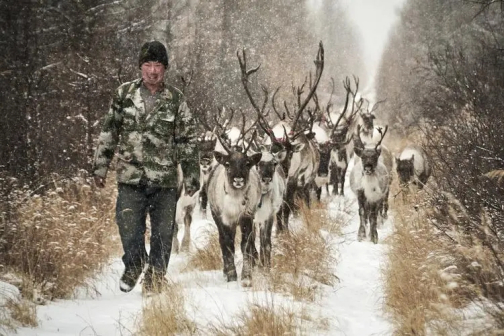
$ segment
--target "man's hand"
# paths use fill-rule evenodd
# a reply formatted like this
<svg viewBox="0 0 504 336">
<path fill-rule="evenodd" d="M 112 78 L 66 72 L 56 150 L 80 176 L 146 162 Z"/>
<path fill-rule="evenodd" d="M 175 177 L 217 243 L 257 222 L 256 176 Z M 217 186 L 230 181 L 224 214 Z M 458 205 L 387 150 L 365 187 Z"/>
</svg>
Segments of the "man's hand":
<svg viewBox="0 0 504 336">
<path fill-rule="evenodd" d="M 104 188 L 105 186 L 105 178 L 98 176 L 95 175 L 94 177 L 94 181 L 95 185 L 99 188 Z"/>
</svg>

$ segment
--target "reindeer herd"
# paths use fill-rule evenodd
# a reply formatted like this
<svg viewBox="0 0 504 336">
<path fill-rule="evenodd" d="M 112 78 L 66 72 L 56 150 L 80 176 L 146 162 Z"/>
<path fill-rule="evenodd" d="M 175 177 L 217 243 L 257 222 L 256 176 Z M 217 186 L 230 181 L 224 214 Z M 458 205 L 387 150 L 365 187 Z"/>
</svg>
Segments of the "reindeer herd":
<svg viewBox="0 0 504 336">
<path fill-rule="evenodd" d="M 178 221 L 186 224 L 181 249 L 188 250 L 190 241 L 190 228 L 193 210 L 199 200 L 201 215 L 206 216 L 208 207 L 217 227 L 224 266 L 223 272 L 227 281 L 237 281 L 237 273 L 234 261 L 236 228 L 240 226 L 243 261 L 241 280 L 243 286 L 250 286 L 253 266 L 259 264 L 267 269 L 271 267 L 272 235 L 274 223 L 278 234 L 289 233 L 289 220 L 300 199 L 309 206 L 313 197 L 320 199 L 324 188 L 329 195 L 331 185 L 333 195 L 344 196 L 345 178 L 350 161 L 355 160 L 350 175 L 350 187 L 358 200 L 360 223 L 358 234 L 359 241 L 367 238 L 366 229 L 369 223 L 369 238 L 374 243 L 378 242 L 377 225 L 379 216 L 383 220 L 387 219 L 388 200 L 394 161 L 392 154 L 382 143 L 389 127 L 374 125 L 376 103 L 371 110 L 358 93 L 359 81 L 354 77 L 354 90 L 348 77 L 343 83 L 346 94 L 344 104 L 338 112 L 333 108 L 334 80 L 328 102 L 324 106 L 316 93 L 324 67 L 324 49 L 320 42 L 315 64 L 315 75 L 309 77 L 301 87 L 293 88 L 293 93 L 296 97 L 294 107 L 285 101 L 281 112 L 276 106 L 275 99 L 279 89 L 275 90 L 270 101 L 270 92 L 263 86 L 263 100 L 258 104 L 249 86 L 250 76 L 258 71 L 260 67 L 248 68 L 245 50 L 237 53 L 243 87 L 252 106 L 254 118 L 247 117 L 242 111 L 241 127 L 231 127 L 236 113 L 231 109 L 229 114 L 225 109 L 215 113 L 212 120 L 200 116 L 200 123 L 206 129 L 198 139 L 201 189 L 197 192 L 186 190 L 185 186 L 181 185 L 177 207 Z M 425 151 L 417 147 L 407 147 L 396 159 L 396 167 L 401 185 L 407 186 L 410 182 L 422 187 L 431 173 Z M 259 253 L 256 248 L 255 239 L 258 230 L 260 240 Z M 174 239 L 174 249 L 178 252 L 178 240 Z M 271 109 L 275 115 L 270 119 Z"/>
</svg>

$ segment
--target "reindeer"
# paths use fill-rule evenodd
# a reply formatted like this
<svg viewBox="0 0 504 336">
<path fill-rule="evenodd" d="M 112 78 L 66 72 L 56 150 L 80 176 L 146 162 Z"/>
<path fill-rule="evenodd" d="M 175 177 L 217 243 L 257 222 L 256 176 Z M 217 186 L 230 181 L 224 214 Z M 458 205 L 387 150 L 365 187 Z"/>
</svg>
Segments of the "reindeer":
<svg viewBox="0 0 504 336">
<path fill-rule="evenodd" d="M 177 167 L 178 173 L 177 179 L 178 181 L 178 197 L 176 205 L 176 218 L 174 228 L 174 238 L 172 244 L 172 250 L 176 253 L 180 253 L 178 251 L 187 252 L 189 249 L 191 239 L 190 232 L 190 228 L 192 221 L 193 211 L 198 199 L 199 190 L 194 189 L 191 185 L 186 185 L 183 181 L 183 173 L 180 163 Z M 184 235 L 180 245 L 177 237 L 178 231 L 178 225 L 182 223 L 184 224 Z"/>
<path fill-rule="evenodd" d="M 381 143 L 388 129 L 387 125 L 384 132 L 380 127 L 381 140 L 373 147 L 365 147 L 360 137 L 360 124 L 357 129 L 357 133 L 354 139 L 354 149 L 355 153 L 359 158 L 355 163 L 350 175 L 350 185 L 352 190 L 357 197 L 359 209 L 360 224 L 358 234 L 358 240 L 361 241 L 366 237 L 366 226 L 369 221 L 370 227 L 370 237 L 372 242 L 376 244 L 378 242 L 377 223 L 377 219 L 380 208 L 385 200 L 389 197 L 390 172 L 379 158 L 381 153 Z"/>
<path fill-rule="evenodd" d="M 234 243 L 236 228 L 239 224 L 242 233 L 241 248 L 243 254 L 242 283 L 245 287 L 250 285 L 254 254 L 253 220 L 261 197 L 261 186 L 258 173 L 252 167 L 257 165 L 262 157 L 261 153 L 247 155 L 249 148 L 245 148 L 243 152 L 239 151 L 228 146 L 225 141 L 219 140 L 227 154 L 214 150 L 214 155 L 219 165 L 210 173 L 207 191 L 211 212 L 219 232 L 219 240 L 223 256 L 224 274 L 228 281 L 237 281 L 237 274 L 234 259 L 235 250 Z"/>
<path fill-rule="evenodd" d="M 381 139 L 381 135 L 378 131 L 379 125 L 374 125 L 374 121 L 376 118 L 375 112 L 377 108 L 381 103 L 385 102 L 385 100 L 378 101 L 369 109 L 370 102 L 366 100 L 367 104 L 366 111 L 360 113 L 361 123 L 362 127 L 361 132 L 362 141 L 366 143 L 370 144 L 374 143 L 375 144 Z"/>
<path fill-rule="evenodd" d="M 287 188 L 284 201 L 277 216 L 277 226 L 279 231 L 283 231 L 284 227 L 288 230 L 288 219 L 291 209 L 294 209 L 294 198 L 299 190 L 304 197 L 305 201 L 309 204 L 309 195 L 310 191 L 313 187 L 319 160 L 316 147 L 312 140 L 314 135 L 309 129 L 307 134 L 305 128 L 297 129 L 300 118 L 316 90 L 322 74 L 324 62 L 324 51 L 322 43 L 320 42 L 316 61 L 315 59 L 316 70 L 315 79 L 306 98 L 302 102 L 301 99 L 304 85 L 297 90 L 298 94 L 297 109 L 294 115 L 292 127 L 285 121 L 285 113 L 281 117 L 276 108 L 274 102 L 274 98 L 279 89 L 275 91 L 272 100 L 273 109 L 281 120 L 272 130 L 263 115 L 268 99 L 268 91 L 264 86 L 262 87 L 265 98 L 261 108 L 256 104 L 248 87 L 248 80 L 249 76 L 257 71 L 260 66 L 247 70 L 245 50 L 241 58 L 237 51 L 238 58 L 242 75 L 242 83 L 249 99 L 254 108 L 258 113 L 259 118 L 264 124 L 270 135 L 270 140 L 274 139 L 284 147 L 287 153 L 286 158 L 281 165 L 285 173 L 288 177 Z M 290 117 L 290 112 L 285 101 L 284 104 L 287 113 Z M 314 120 L 311 120 L 312 127 Z"/>
<path fill-rule="evenodd" d="M 431 174 L 431 168 L 427 154 L 422 148 L 414 145 L 409 145 L 401 151 L 400 156 L 396 160 L 396 168 L 399 179 L 399 182 L 402 187 L 406 187 L 411 183 L 415 185 L 420 189 L 423 188 Z"/>
<path fill-rule="evenodd" d="M 208 180 L 209 176 L 212 171 L 218 164 L 214 157 L 213 153 L 215 149 L 217 141 L 217 138 L 214 132 L 206 131 L 197 140 L 197 144 L 199 152 L 200 180 L 200 186 L 201 186 L 199 194 L 200 207 L 200 211 L 203 217 L 206 218 L 208 198 L 207 195 L 207 190 Z"/>
<path fill-rule="evenodd" d="M 356 100 L 359 85 L 359 81 L 354 75 L 355 87 L 353 91 L 348 77 L 342 82 L 346 92 L 345 104 L 341 112 L 337 114 L 329 112 L 330 101 L 327 105 L 326 112 L 328 117 L 325 121 L 325 126 L 330 132 L 329 136 L 330 140 L 320 147 L 321 155 L 321 159 L 319 169 L 319 175 L 324 174 L 328 174 L 329 178 L 328 182 L 333 185 L 333 194 L 338 194 L 338 185 L 341 184 L 341 195 L 344 195 L 344 188 L 345 176 L 348 165 L 353 153 L 353 146 L 349 146 L 351 138 L 347 140 L 347 135 L 363 103 L 362 99 Z M 321 192 L 321 186 L 316 192 L 319 200 Z M 352 96 L 351 104 L 351 110 L 349 107 L 350 96 Z"/>
<path fill-rule="evenodd" d="M 260 236 L 260 257 L 261 265 L 269 269 L 271 265 L 271 237 L 274 220 L 278 213 L 282 205 L 286 188 L 286 177 L 280 163 L 285 160 L 287 153 L 284 148 L 276 152 L 272 152 L 265 146 L 260 146 L 262 157 L 257 166 L 257 170 L 260 177 L 262 194 L 254 220 L 255 226 L 259 228 Z"/>
</svg>

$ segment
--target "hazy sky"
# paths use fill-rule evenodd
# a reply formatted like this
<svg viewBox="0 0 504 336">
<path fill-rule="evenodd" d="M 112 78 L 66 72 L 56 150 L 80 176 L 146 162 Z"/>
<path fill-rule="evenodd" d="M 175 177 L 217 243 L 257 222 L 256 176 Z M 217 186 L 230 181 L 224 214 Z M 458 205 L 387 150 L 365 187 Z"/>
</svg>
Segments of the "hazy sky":
<svg viewBox="0 0 504 336">
<path fill-rule="evenodd" d="M 342 0 L 342 2 L 347 8 L 349 14 L 354 23 L 360 30 L 363 40 L 363 48 L 365 60 L 368 66 L 368 71 L 374 72 L 379 62 L 382 50 L 386 42 L 389 30 L 397 18 L 397 11 L 404 2 L 404 0 Z"/>
</svg>

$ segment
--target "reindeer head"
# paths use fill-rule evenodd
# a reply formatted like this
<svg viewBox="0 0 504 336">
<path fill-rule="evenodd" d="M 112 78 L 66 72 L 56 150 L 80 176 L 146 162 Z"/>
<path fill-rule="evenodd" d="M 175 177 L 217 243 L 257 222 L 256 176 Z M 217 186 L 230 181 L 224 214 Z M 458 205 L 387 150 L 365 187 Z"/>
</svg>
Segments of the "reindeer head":
<svg viewBox="0 0 504 336">
<path fill-rule="evenodd" d="M 270 191 L 272 186 L 271 183 L 278 164 L 285 160 L 287 153 L 285 149 L 281 149 L 280 151 L 276 152 L 272 152 L 265 147 L 266 146 L 261 146 L 262 157 L 257 166 L 258 172 L 260 176 L 261 180 L 262 190 L 263 194 L 264 194 Z"/>
<path fill-rule="evenodd" d="M 396 158 L 396 167 L 399 179 L 400 184 L 406 184 L 410 181 L 414 174 L 414 155 L 409 159 L 404 159 L 402 160 L 398 158 Z"/>
<path fill-rule="evenodd" d="M 374 119 L 376 118 L 374 114 L 369 112 L 364 112 L 360 114 L 363 124 L 365 130 L 368 130 L 373 129 L 374 125 Z"/>
<path fill-rule="evenodd" d="M 212 132 L 208 131 L 203 134 L 197 139 L 197 144 L 199 153 L 199 157 L 200 167 L 202 168 L 203 172 L 207 172 L 211 167 L 214 156 L 213 154 L 215 147 L 217 139 L 215 135 Z"/>
<path fill-rule="evenodd" d="M 381 143 L 388 129 L 387 125 L 384 132 L 380 127 L 378 130 L 381 135 L 381 139 L 376 145 L 375 147 L 366 147 L 362 141 L 360 137 L 360 132 L 361 128 L 359 124 L 357 132 L 354 136 L 354 151 L 357 156 L 362 160 L 363 172 L 364 174 L 369 175 L 373 174 L 377 166 L 379 158 L 381 154 Z"/>
<path fill-rule="evenodd" d="M 247 154 L 249 147 L 248 147 L 243 151 L 238 151 L 229 147 L 225 142 L 221 141 L 222 144 L 227 154 L 216 151 L 214 151 L 214 155 L 218 163 L 224 166 L 226 171 L 226 176 L 228 180 L 228 184 L 235 189 L 241 189 L 247 185 L 250 171 L 252 167 L 258 164 L 262 157 L 262 153 L 259 153 L 248 156 Z"/>
</svg>

